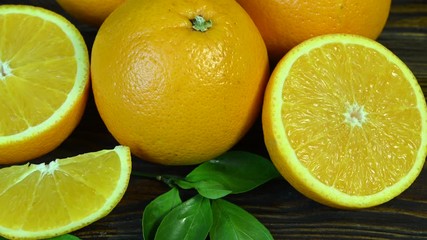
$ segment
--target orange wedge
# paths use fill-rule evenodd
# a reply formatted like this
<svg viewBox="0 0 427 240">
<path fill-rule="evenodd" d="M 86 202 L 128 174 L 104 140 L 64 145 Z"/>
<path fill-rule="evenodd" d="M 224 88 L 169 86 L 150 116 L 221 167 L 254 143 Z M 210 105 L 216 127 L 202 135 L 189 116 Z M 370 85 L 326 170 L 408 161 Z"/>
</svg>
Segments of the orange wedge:
<svg viewBox="0 0 427 240">
<path fill-rule="evenodd" d="M 67 138 L 79 122 L 84 111 L 89 88 L 89 61 L 87 48 L 81 34 L 68 20 L 53 12 L 37 7 L 21 5 L 0 5 L 0 12 L 0 132 L 0 163 L 14 163 L 23 162 L 40 156 L 54 149 Z"/>
<path fill-rule="evenodd" d="M 65 234 L 85 226 L 107 215 L 119 203 L 127 188 L 131 171 L 131 155 L 128 147 L 119 146 L 111 150 L 103 150 L 63 159 L 58 159 L 46 164 L 28 164 L 0 169 L 0 205 L 0 235 L 12 239 L 43 239 Z"/>
<path fill-rule="evenodd" d="M 414 75 L 400 59 L 378 42 L 358 36 L 339 34 L 332 34 L 310 39 L 291 50 L 278 64 L 272 74 L 266 92 L 262 118 L 265 142 L 272 160 L 285 179 L 306 196 L 326 205 L 341 208 L 364 208 L 381 204 L 394 198 L 410 186 L 419 174 L 425 161 L 427 145 L 427 107 L 423 93 Z"/>
</svg>

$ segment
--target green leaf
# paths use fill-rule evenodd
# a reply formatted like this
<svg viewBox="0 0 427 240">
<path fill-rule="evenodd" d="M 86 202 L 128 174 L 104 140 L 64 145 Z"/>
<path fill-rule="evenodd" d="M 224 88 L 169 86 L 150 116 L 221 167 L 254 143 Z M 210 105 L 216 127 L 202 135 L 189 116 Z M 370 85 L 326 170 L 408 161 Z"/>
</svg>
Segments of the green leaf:
<svg viewBox="0 0 427 240">
<path fill-rule="evenodd" d="M 172 188 L 171 190 L 159 196 L 147 205 L 143 213 L 142 219 L 143 239 L 150 240 L 154 239 L 157 229 L 164 217 L 174 208 L 182 203 L 182 201 L 179 195 L 179 192 L 177 188 Z"/>
<path fill-rule="evenodd" d="M 179 179 L 177 178 L 173 180 L 176 185 L 183 189 L 190 189 L 195 187 L 194 183 L 186 181 L 185 179 Z"/>
<path fill-rule="evenodd" d="M 231 193 L 237 194 L 249 191 L 267 182 L 272 179 L 280 176 L 280 175 L 274 166 L 269 160 L 258 155 L 242 151 L 230 151 L 216 159 L 205 162 L 197 167 L 185 177 L 186 184 L 185 185 L 187 188 L 191 186 L 193 187 L 203 196 L 211 199 L 215 199 L 223 197 Z"/>
<path fill-rule="evenodd" d="M 200 181 L 195 184 L 195 188 L 199 193 L 201 195 L 207 198 L 212 199 L 217 199 L 225 196 L 232 193 L 232 190 L 230 190 L 225 187 L 220 183 L 215 181 Z"/>
<path fill-rule="evenodd" d="M 155 240 L 199 240 L 206 239 L 213 223 L 212 211 L 209 199 L 205 198 L 200 195 L 196 195 L 195 197 L 191 198 L 185 202 L 171 210 L 164 218 L 159 227 L 156 234 Z"/>
<path fill-rule="evenodd" d="M 69 234 L 65 234 L 65 235 L 58 236 L 53 238 L 49 238 L 48 240 L 79 240 L 81 239 L 77 237 Z"/>
<path fill-rule="evenodd" d="M 188 181 L 181 179 L 177 179 L 174 183 L 183 189 L 188 189 L 195 188 L 199 193 L 201 195 L 207 198 L 211 199 L 215 199 L 220 198 L 229 194 L 233 192 L 232 191 L 225 188 L 221 183 L 215 181 L 211 181 L 189 182 Z"/>
<path fill-rule="evenodd" d="M 273 240 L 272 236 L 266 227 L 261 223 L 252 215 L 243 209 L 238 206 L 227 201 L 222 199 L 212 200 L 212 209 L 214 218 L 214 222 L 212 228 L 210 232 L 210 240 L 221 240 L 225 239 L 230 240 L 257 240 L 261 239 L 266 240 Z"/>
</svg>

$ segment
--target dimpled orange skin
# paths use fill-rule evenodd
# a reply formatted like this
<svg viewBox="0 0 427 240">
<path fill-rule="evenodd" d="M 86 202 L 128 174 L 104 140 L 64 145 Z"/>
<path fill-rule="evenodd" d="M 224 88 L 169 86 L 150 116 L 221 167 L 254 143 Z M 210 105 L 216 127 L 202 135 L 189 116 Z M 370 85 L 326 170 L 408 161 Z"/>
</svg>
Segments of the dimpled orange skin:
<svg viewBox="0 0 427 240">
<path fill-rule="evenodd" d="M 372 39 L 376 39 L 382 31 L 386 23 L 390 10 L 391 0 L 377 0 L 373 1 L 361 0 L 320 0 L 316 1 L 304 0 L 236 0 L 251 16 L 261 33 L 267 46 L 269 54 L 276 61 L 280 59 L 284 54 L 299 43 L 312 37 L 330 33 L 347 33 L 361 35 Z"/>
<path fill-rule="evenodd" d="M 68 13 L 79 21 L 96 27 L 99 27 L 108 16 L 113 11 L 121 4 L 126 0 L 57 0 L 57 3 Z"/>
<path fill-rule="evenodd" d="M 259 115 L 264 91 L 269 73 L 267 50 L 260 34 L 255 25 L 247 14 L 235 1 L 225 0 L 188 0 L 184 1 L 162 0 L 153 1 L 145 0 L 129 0 L 109 16 L 100 29 L 94 43 L 92 54 L 92 82 L 95 101 L 99 112 L 108 129 L 121 144 L 129 146 L 133 154 L 145 160 L 166 165 L 185 165 L 196 164 L 213 158 L 232 148 L 246 133 Z M 212 27 L 204 32 L 194 30 L 191 22 L 197 15 L 212 21 Z"/>
</svg>

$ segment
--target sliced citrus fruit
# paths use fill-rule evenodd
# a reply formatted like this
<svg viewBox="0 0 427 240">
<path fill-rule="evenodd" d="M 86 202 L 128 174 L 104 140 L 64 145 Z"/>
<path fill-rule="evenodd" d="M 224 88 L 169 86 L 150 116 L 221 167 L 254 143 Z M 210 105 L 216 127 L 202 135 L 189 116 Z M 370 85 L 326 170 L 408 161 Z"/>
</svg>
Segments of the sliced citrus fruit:
<svg viewBox="0 0 427 240">
<path fill-rule="evenodd" d="M 0 163 L 14 163 L 26 161 L 40 156 L 52 150 L 66 139 L 79 122 L 84 111 L 89 88 L 89 63 L 88 52 L 84 40 L 78 30 L 67 20 L 54 12 L 37 7 L 21 5 L 0 5 L 0 12 L 0 119 Z"/>
<path fill-rule="evenodd" d="M 6 238 L 21 239 L 41 239 L 61 235 L 81 228 L 107 215 L 119 203 L 127 188 L 131 171 L 131 155 L 128 147 L 118 146 L 113 149 L 83 154 L 73 157 L 55 160 L 47 164 L 28 164 L 8 167 L 0 170 L 0 219 L 0 234 Z"/>
<path fill-rule="evenodd" d="M 312 38 L 294 48 L 278 63 L 271 76 L 266 92 L 262 118 L 265 143 L 272 160 L 285 179 L 306 196 L 329 206 L 344 208 L 361 208 L 373 206 L 386 202 L 398 195 L 410 186 L 419 174 L 425 161 L 427 145 L 427 112 L 426 103 L 422 90 L 412 72 L 396 55 L 379 43 L 359 36 L 339 34 L 334 34 Z"/>
</svg>

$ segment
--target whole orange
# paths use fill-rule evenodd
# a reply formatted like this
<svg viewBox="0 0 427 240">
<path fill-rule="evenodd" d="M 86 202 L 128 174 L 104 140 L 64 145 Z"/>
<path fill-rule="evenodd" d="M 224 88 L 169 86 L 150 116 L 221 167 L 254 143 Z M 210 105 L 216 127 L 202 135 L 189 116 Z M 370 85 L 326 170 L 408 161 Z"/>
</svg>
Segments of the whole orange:
<svg viewBox="0 0 427 240">
<path fill-rule="evenodd" d="M 304 0 L 236 0 L 250 15 L 259 29 L 264 39 L 268 49 L 269 54 L 272 60 L 276 61 L 282 57 L 287 51 L 303 41 L 315 36 L 331 33 L 347 33 L 361 35 L 372 39 L 376 39 L 382 31 L 389 15 L 391 0 L 377 0 L 373 1 L 361 0 L 316 0 L 318 1 Z"/>
<path fill-rule="evenodd" d="M 57 0 L 57 2 L 66 12 L 79 21 L 96 27 L 100 26 L 107 17 L 113 11 L 121 4 L 126 0 Z"/>
<path fill-rule="evenodd" d="M 188 0 L 184 1 L 164 0 L 128 0 L 108 17 L 99 30 L 93 45 L 91 70 L 94 98 L 101 117 L 109 130 L 119 143 L 129 146 L 133 154 L 147 161 L 169 165 L 181 165 L 196 164 L 213 158 L 232 148 L 246 133 L 259 115 L 264 90 L 269 73 L 268 55 L 262 37 L 248 14 L 233 0 Z"/>
</svg>

